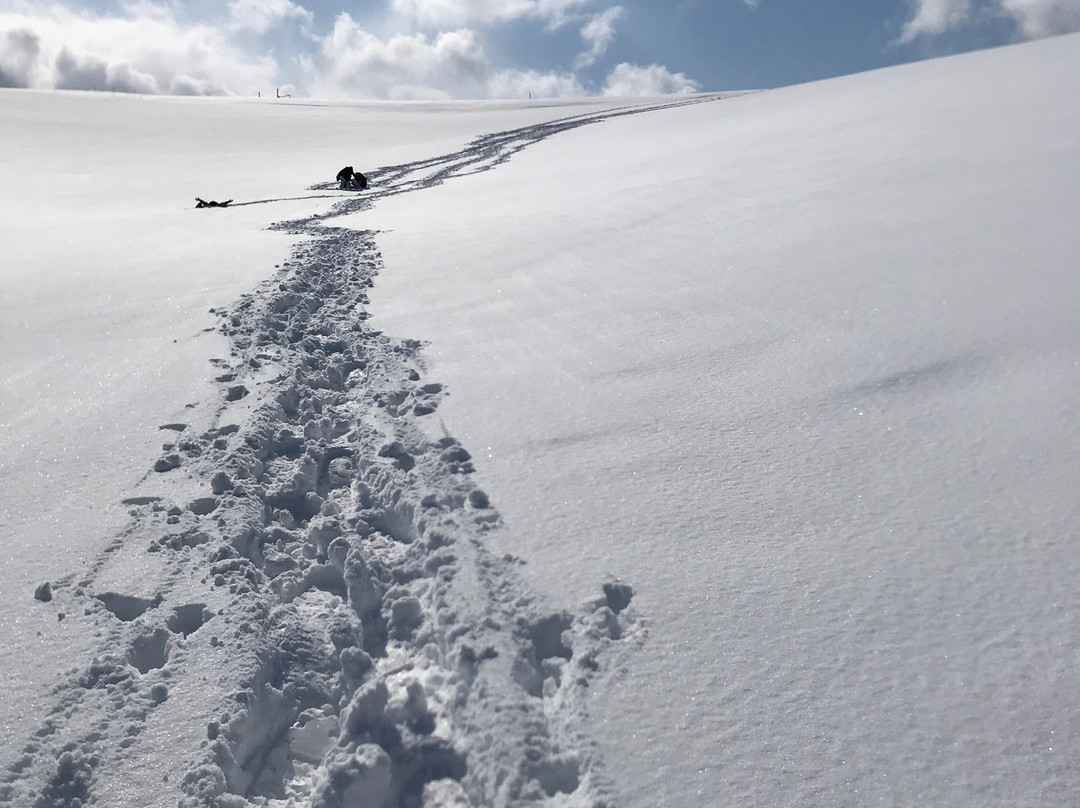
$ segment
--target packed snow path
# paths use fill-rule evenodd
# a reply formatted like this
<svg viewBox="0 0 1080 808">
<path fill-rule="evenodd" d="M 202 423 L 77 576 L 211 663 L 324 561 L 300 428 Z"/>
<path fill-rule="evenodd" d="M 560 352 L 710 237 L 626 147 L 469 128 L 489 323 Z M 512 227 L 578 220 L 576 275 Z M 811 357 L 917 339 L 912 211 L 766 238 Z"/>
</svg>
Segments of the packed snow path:
<svg viewBox="0 0 1080 808">
<path fill-rule="evenodd" d="M 514 557 L 493 558 L 483 537 L 501 521 L 485 494 L 472 483 L 469 451 L 449 435 L 433 441 L 421 420 L 435 412 L 444 389 L 425 379 L 418 341 L 393 339 L 369 327 L 364 306 L 382 261 L 371 233 L 323 226 L 328 219 L 365 209 L 381 196 L 405 193 L 494 167 L 543 137 L 610 117 L 672 106 L 668 104 L 580 116 L 480 138 L 460 153 L 371 172 L 372 192 L 347 197 L 330 212 L 275 226 L 306 237 L 274 279 L 219 315 L 233 351 L 216 362 L 222 400 L 207 423 L 164 423 L 164 453 L 127 500 L 132 520 L 92 564 L 41 586 L 35 596 L 61 620 L 82 621 L 98 638 L 95 653 L 54 690 L 52 709 L 29 739 L 8 739 L 15 758 L 2 760 L 0 804 L 56 808 L 82 805 L 243 806 L 250 804 L 336 806 L 605 805 L 613 792 L 585 728 L 584 693 L 611 655 L 643 635 L 630 607 L 632 588 L 618 581 L 597 582 L 597 596 L 573 613 L 548 606 L 521 580 Z M 137 591 L 109 588 L 109 565 L 136 556 L 145 574 Z M 204 489 L 201 497 L 175 500 L 193 481 Z"/>
</svg>

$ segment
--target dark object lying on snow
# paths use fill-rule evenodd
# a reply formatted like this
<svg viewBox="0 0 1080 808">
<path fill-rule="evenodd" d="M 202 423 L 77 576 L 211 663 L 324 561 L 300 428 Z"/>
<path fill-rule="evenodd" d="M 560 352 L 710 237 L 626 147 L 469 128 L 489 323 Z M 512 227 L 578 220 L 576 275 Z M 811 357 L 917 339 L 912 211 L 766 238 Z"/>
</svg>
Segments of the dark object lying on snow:
<svg viewBox="0 0 1080 808">
<path fill-rule="evenodd" d="M 337 173 L 336 179 L 339 183 L 339 189 L 344 190 L 350 187 L 358 188 L 362 190 L 368 187 L 368 183 L 367 179 L 362 173 L 355 171 L 352 166 L 347 166 Z"/>
<path fill-rule="evenodd" d="M 217 207 L 226 207 L 234 200 L 230 199 L 223 202 L 213 201 L 215 200 L 207 201 L 197 197 L 196 196 L 197 203 L 196 208 Z"/>
</svg>

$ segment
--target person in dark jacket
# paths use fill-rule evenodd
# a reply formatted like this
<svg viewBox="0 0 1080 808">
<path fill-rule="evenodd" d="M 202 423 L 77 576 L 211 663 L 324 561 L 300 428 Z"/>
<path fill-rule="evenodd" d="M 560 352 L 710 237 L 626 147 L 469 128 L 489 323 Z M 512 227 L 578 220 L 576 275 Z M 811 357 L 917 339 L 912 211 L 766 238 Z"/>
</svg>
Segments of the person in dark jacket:
<svg viewBox="0 0 1080 808">
<path fill-rule="evenodd" d="M 362 190 L 367 188 L 368 184 L 367 177 L 360 172 L 354 170 L 350 165 L 338 172 L 336 179 L 339 183 L 339 189 L 345 190 L 351 187 Z"/>
</svg>

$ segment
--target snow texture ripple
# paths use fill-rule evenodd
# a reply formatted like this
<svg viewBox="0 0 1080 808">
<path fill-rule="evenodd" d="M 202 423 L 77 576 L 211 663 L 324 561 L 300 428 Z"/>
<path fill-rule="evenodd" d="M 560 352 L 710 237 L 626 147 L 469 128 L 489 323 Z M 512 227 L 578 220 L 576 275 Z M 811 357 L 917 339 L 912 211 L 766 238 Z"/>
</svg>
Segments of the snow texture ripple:
<svg viewBox="0 0 1080 808">
<path fill-rule="evenodd" d="M 122 773 L 163 760 L 187 759 L 185 771 L 159 771 L 160 790 L 136 794 L 139 803 L 194 808 L 268 806 L 607 806 L 615 792 L 587 731 L 586 695 L 613 657 L 644 637 L 627 583 L 598 581 L 597 597 L 571 611 L 554 608 L 523 581 L 515 557 L 494 557 L 485 547 L 485 534 L 500 527 L 499 513 L 473 481 L 469 450 L 426 424 L 447 391 L 426 378 L 421 343 L 373 330 L 364 306 L 382 264 L 374 233 L 324 226 L 327 220 L 366 209 L 381 197 L 414 191 L 497 166 L 522 149 L 551 135 L 613 116 L 666 108 L 667 103 L 570 118 L 479 138 L 457 154 L 371 171 L 372 191 L 348 196 L 328 213 L 274 226 L 303 238 L 274 278 L 218 316 L 232 347 L 229 358 L 216 360 L 221 400 L 205 429 L 182 423 L 165 424 L 163 454 L 142 482 L 184 473 L 204 490 L 186 502 L 132 492 L 129 524 L 89 567 L 39 587 L 36 597 L 62 619 L 81 620 L 98 635 L 97 652 L 55 689 L 51 711 L 0 774 L 0 805 L 76 808 L 132 797 Z M 102 582 L 114 557 L 140 551 L 147 576 L 139 593 L 115 591 Z M 210 716 L 196 736 L 154 718 L 157 714 Z M 196 676 L 214 683 L 208 700 L 189 684 Z"/>
</svg>

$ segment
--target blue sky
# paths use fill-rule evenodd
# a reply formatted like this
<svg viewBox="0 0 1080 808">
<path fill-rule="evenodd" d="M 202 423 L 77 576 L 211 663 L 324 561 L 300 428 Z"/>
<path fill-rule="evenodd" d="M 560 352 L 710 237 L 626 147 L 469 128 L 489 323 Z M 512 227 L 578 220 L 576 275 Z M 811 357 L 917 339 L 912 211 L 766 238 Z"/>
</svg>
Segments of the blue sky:
<svg viewBox="0 0 1080 808">
<path fill-rule="evenodd" d="M 267 0 L 0 0 L 0 86 L 106 90 L 149 93 L 254 95 L 279 89 L 301 96 L 357 98 L 488 98 L 596 94 L 641 94 L 766 88 L 830 77 L 923 58 L 1080 30 L 1080 0 L 619 0 Z"/>
</svg>

